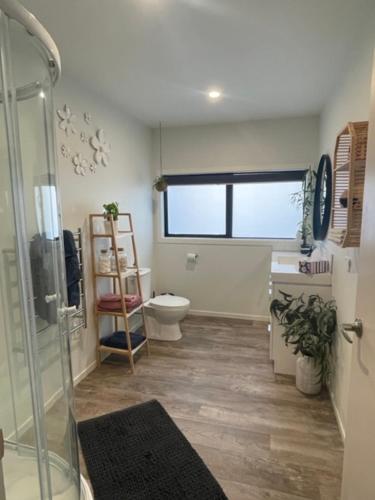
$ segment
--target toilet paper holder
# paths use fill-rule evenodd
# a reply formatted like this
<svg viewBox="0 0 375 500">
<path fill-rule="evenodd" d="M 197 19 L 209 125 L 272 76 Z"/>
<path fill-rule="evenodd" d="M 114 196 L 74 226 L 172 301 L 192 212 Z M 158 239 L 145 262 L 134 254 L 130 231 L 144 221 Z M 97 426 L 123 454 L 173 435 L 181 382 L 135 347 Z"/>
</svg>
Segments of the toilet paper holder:
<svg viewBox="0 0 375 500">
<path fill-rule="evenodd" d="M 199 254 L 195 253 L 187 253 L 187 263 L 192 264 L 196 264 L 198 260 L 199 256 Z"/>
</svg>

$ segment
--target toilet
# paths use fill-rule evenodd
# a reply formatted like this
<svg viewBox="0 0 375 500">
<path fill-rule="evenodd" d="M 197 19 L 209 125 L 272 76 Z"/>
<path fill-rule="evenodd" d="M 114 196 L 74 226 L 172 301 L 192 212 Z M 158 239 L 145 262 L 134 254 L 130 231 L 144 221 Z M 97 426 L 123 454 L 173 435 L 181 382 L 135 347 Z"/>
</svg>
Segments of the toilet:
<svg viewBox="0 0 375 500">
<path fill-rule="evenodd" d="M 141 268 L 140 275 L 143 299 L 145 303 L 146 323 L 149 338 L 164 341 L 176 341 L 182 338 L 182 335 L 179 322 L 183 320 L 190 308 L 190 301 L 186 298 L 173 295 L 161 295 L 151 298 L 151 270 L 148 268 Z"/>
</svg>

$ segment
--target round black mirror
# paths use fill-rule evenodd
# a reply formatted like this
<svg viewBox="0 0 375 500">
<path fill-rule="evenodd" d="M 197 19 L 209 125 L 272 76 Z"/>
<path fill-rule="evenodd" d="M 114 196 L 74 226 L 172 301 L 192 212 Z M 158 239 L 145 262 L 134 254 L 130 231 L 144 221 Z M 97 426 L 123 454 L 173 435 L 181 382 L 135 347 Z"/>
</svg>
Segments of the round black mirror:
<svg viewBox="0 0 375 500">
<path fill-rule="evenodd" d="M 329 155 L 322 155 L 319 163 L 316 180 L 316 185 L 314 199 L 313 224 L 313 231 L 314 239 L 321 241 L 326 238 L 329 226 L 332 200 L 332 167 Z"/>
</svg>

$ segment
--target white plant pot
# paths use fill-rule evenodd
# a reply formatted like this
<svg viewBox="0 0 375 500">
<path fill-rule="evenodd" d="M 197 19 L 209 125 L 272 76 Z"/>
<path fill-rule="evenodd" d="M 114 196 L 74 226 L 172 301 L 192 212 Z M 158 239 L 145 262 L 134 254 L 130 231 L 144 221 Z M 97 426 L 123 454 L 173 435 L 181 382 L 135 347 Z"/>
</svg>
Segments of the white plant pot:
<svg viewBox="0 0 375 500">
<path fill-rule="evenodd" d="M 104 223 L 104 230 L 105 234 L 112 234 L 111 223 L 111 221 L 105 220 Z M 116 221 L 113 221 L 114 229 L 114 234 L 117 235 L 118 233 L 118 220 L 114 220 Z"/>
<path fill-rule="evenodd" d="M 311 395 L 315 395 L 321 392 L 321 385 L 320 379 L 319 375 L 320 369 L 320 365 L 315 363 L 314 359 L 309 357 L 300 355 L 297 359 L 296 364 L 296 386 L 298 390 L 305 394 Z"/>
</svg>

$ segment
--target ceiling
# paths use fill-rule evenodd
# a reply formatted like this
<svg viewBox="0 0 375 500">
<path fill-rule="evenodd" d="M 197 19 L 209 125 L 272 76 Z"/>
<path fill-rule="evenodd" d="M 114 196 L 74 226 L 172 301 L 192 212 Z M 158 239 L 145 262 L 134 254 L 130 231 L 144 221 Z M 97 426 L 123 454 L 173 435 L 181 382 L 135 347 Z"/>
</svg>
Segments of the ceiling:
<svg viewBox="0 0 375 500">
<path fill-rule="evenodd" d="M 160 121 L 165 125 L 208 123 L 318 114 L 336 85 L 345 67 L 346 59 L 360 35 L 362 24 L 375 4 L 372 0 L 49 0 L 23 0 L 24 5 L 36 15 L 48 29 L 59 47 L 62 56 L 63 70 L 153 127 Z M 205 91 L 213 86 L 223 90 L 224 96 L 218 103 L 208 102 Z"/>
</svg>

